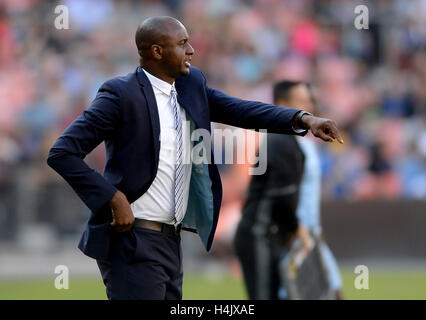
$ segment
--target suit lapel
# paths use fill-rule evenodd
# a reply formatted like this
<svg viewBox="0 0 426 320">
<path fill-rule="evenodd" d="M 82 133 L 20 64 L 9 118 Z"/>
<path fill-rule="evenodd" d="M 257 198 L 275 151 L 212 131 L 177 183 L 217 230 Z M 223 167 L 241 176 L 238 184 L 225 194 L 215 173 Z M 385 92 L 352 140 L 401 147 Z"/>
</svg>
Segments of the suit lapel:
<svg viewBox="0 0 426 320">
<path fill-rule="evenodd" d="M 188 93 L 188 88 L 184 85 L 184 81 L 181 80 L 186 77 L 181 77 L 176 80 L 175 85 L 177 93 L 178 93 L 177 98 L 179 105 L 184 108 L 185 112 L 187 112 L 192 120 L 193 120 L 196 127 L 197 128 L 203 128 L 198 115 L 198 118 L 194 109 L 193 108 L 194 101 L 191 102 L 191 95 L 189 91 Z"/>
<path fill-rule="evenodd" d="M 155 162 L 157 165 L 159 160 L 160 140 L 160 123 L 159 118 L 158 109 L 154 93 L 150 82 L 146 75 L 139 66 L 136 71 L 138 81 L 141 87 L 142 92 L 145 96 L 149 113 L 151 126 L 152 126 L 152 133 L 154 148 L 154 152 Z"/>
</svg>

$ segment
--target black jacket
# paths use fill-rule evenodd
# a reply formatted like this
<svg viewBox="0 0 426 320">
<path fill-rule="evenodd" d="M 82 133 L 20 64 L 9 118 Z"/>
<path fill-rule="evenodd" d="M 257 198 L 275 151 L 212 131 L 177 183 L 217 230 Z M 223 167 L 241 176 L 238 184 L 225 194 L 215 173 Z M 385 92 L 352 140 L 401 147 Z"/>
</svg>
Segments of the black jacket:
<svg viewBox="0 0 426 320">
<path fill-rule="evenodd" d="M 296 231 L 298 227 L 298 222 L 296 211 L 299 195 L 299 191 L 304 165 L 305 157 L 294 136 L 271 134 L 267 134 L 267 168 L 265 174 L 253 176 L 249 185 L 247 198 L 242 213 L 242 223 L 248 226 L 259 225 L 267 228 L 266 232 L 278 233 L 285 237 Z"/>
</svg>

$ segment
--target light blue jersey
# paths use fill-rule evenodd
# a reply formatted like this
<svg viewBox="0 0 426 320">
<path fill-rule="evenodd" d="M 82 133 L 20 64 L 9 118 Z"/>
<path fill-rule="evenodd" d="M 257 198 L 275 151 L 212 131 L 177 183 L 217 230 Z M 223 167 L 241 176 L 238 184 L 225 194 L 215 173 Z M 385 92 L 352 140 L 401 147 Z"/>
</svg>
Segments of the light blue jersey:
<svg viewBox="0 0 426 320">
<path fill-rule="evenodd" d="M 321 165 L 319 156 L 314 142 L 308 138 L 295 137 L 301 149 L 305 156 L 305 161 L 301 184 L 300 185 L 298 206 L 296 210 L 297 216 L 301 224 L 302 224 L 317 235 L 321 233 L 320 217 L 321 175 Z"/>
<path fill-rule="evenodd" d="M 300 187 L 299 200 L 297 210 L 297 215 L 300 223 L 316 235 L 320 235 L 322 230 L 320 222 L 321 172 L 321 166 L 319 154 L 314 141 L 306 137 L 296 137 L 300 147 L 305 156 L 304 170 Z M 342 286 L 342 282 L 337 263 L 334 257 L 326 243 L 323 241 L 320 247 L 329 278 L 330 282 L 330 287 L 334 290 L 340 289 Z"/>
</svg>

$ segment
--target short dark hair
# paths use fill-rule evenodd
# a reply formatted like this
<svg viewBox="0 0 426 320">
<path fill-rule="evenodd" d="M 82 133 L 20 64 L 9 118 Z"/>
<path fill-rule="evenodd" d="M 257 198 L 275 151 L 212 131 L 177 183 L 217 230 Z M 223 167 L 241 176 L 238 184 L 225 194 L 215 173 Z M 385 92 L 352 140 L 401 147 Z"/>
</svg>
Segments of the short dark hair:
<svg viewBox="0 0 426 320">
<path fill-rule="evenodd" d="M 300 85 L 307 85 L 307 83 L 300 81 L 291 81 L 286 80 L 275 83 L 275 84 L 273 88 L 273 95 L 274 103 L 275 103 L 279 100 L 285 100 L 289 99 L 290 91 L 293 87 Z"/>
</svg>

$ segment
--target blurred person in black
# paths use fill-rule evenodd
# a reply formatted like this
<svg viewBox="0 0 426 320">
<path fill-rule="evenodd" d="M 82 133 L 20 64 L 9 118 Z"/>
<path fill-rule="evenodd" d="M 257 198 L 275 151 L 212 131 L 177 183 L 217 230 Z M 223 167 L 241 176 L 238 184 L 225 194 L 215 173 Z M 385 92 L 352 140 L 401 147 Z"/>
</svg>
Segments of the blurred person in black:
<svg viewBox="0 0 426 320">
<path fill-rule="evenodd" d="M 242 212 L 242 218 L 238 226 L 234 242 L 235 250 L 241 265 L 248 294 L 250 299 L 266 299 L 273 300 L 286 297 L 286 290 L 281 285 L 279 265 L 283 252 L 287 251 L 296 237 L 300 238 L 306 253 L 310 250 L 310 231 L 320 238 L 321 230 L 319 219 L 319 191 L 320 173 L 319 158 L 312 143 L 306 145 L 294 137 L 290 136 L 281 137 L 275 134 L 268 134 L 266 143 L 268 152 L 267 169 L 264 175 L 253 176 L 249 187 L 247 199 Z M 275 84 L 273 91 L 275 105 L 299 105 L 309 112 L 314 112 L 313 98 L 308 85 L 302 82 L 288 81 L 282 81 Z M 322 242 L 320 247 L 331 288 L 334 292 L 336 298 L 341 298 L 340 288 L 341 282 L 336 263 L 326 244 Z"/>
</svg>

